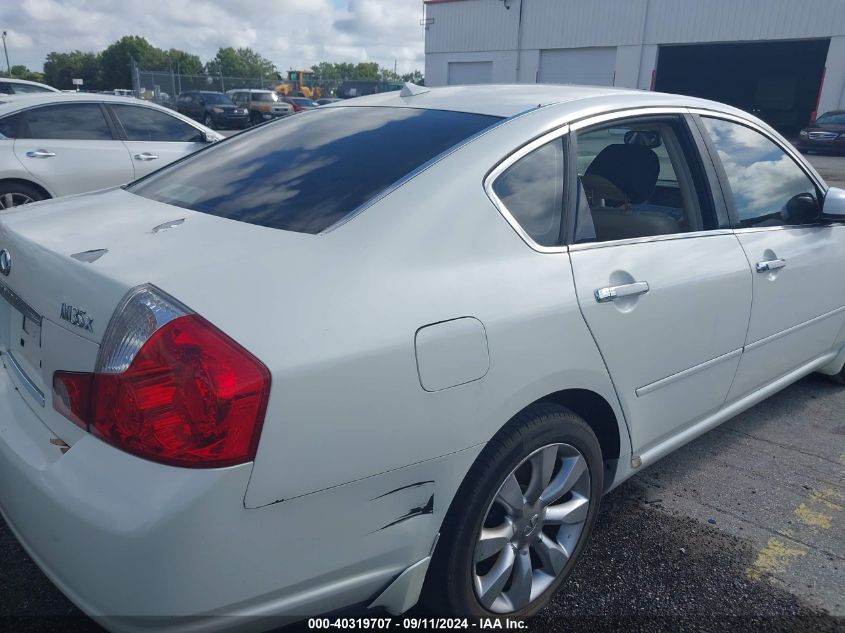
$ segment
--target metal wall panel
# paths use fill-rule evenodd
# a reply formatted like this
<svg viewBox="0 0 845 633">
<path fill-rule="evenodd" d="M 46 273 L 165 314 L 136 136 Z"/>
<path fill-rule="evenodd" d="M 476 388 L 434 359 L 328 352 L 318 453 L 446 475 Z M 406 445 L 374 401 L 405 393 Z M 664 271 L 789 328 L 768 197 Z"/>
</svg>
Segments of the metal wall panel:
<svg viewBox="0 0 845 633">
<path fill-rule="evenodd" d="M 641 43 L 643 31 L 643 12 L 646 0 L 592 0 L 588 2 L 581 0 L 526 0 L 523 12 L 522 49 L 540 49 L 630 45 Z"/>
<path fill-rule="evenodd" d="M 426 18 L 431 22 L 427 26 L 425 37 L 425 53 L 452 52 L 464 52 L 494 50 L 513 50 L 517 48 L 517 32 L 519 9 L 519 0 L 510 0 L 511 9 L 507 10 L 499 0 L 462 0 L 454 2 L 445 2 L 426 5 Z"/>
<path fill-rule="evenodd" d="M 616 63 L 616 47 L 594 47 L 592 48 L 562 49 L 547 49 L 540 52 L 538 83 L 550 83 L 594 85 L 614 85 L 614 71 Z"/>
<path fill-rule="evenodd" d="M 654 44 L 818 38 L 845 34 L 845 2 L 840 0 L 722 0 L 649 0 L 649 14 L 646 26 L 645 41 Z"/>
<path fill-rule="evenodd" d="M 801 39 L 845 35 L 845 0 L 524 0 L 521 47 L 525 50 L 654 44 L 747 41 L 765 39 Z M 516 49 L 518 40 L 520 0 L 508 0 L 509 10 L 502 0 L 460 0 L 426 5 L 427 17 L 435 19 L 426 33 L 426 52 L 448 52 Z"/>
</svg>

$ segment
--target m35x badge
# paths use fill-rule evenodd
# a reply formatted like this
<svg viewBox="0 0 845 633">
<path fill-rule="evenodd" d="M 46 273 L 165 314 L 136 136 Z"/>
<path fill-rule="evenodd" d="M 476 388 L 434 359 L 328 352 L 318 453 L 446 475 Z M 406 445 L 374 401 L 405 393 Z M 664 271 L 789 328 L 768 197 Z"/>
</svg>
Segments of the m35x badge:
<svg viewBox="0 0 845 633">
<path fill-rule="evenodd" d="M 75 326 L 90 332 L 93 332 L 93 318 L 89 316 L 86 312 L 66 303 L 62 303 L 60 314 L 61 319 Z"/>
</svg>

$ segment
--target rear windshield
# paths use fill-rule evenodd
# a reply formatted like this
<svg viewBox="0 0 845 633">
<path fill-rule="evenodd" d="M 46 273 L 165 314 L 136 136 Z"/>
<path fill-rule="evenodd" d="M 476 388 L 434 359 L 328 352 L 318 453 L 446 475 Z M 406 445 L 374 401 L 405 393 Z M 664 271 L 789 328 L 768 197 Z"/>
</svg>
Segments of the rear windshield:
<svg viewBox="0 0 845 633">
<path fill-rule="evenodd" d="M 132 185 L 127 189 L 138 195 L 176 206 L 266 227 L 315 234 L 336 223 L 371 198 L 439 154 L 498 121 L 497 117 L 436 110 L 376 107 L 340 107 L 314 110 L 283 119 L 231 138 Z"/>
</svg>

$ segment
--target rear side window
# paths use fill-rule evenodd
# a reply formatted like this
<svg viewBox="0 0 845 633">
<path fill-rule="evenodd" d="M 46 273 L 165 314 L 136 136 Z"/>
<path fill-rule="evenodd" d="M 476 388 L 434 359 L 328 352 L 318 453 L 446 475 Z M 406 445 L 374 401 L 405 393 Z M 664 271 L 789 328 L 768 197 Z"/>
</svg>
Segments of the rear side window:
<svg viewBox="0 0 845 633">
<path fill-rule="evenodd" d="M 68 104 L 54 105 L 36 108 L 27 111 L 25 119 L 26 124 L 20 138 L 82 140 L 112 140 L 112 135 L 99 104 L 93 103 L 85 104 Z"/>
<path fill-rule="evenodd" d="M 196 128 L 166 113 L 151 108 L 127 105 L 112 105 L 113 109 L 125 131 L 128 141 L 158 141 L 181 142 L 197 142 L 202 140 L 202 136 Z"/>
<path fill-rule="evenodd" d="M 158 201 L 218 216 L 272 228 L 315 234 L 338 222 L 368 200 L 442 152 L 495 123 L 499 118 L 474 114 L 409 108 L 341 107 L 315 111 L 286 118 L 233 138 L 154 174 L 129 187 L 130 192 Z"/>
<path fill-rule="evenodd" d="M 18 94 L 29 93 L 38 93 L 53 92 L 47 88 L 41 86 L 28 84 L 17 84 L 17 83 L 13 85 L 14 93 Z"/>
<path fill-rule="evenodd" d="M 542 146 L 522 157 L 505 170 L 494 182 L 493 191 L 514 219 L 537 244 L 544 246 L 560 245 L 563 196 L 563 179 L 564 169 L 562 140 L 558 138 Z"/>
</svg>

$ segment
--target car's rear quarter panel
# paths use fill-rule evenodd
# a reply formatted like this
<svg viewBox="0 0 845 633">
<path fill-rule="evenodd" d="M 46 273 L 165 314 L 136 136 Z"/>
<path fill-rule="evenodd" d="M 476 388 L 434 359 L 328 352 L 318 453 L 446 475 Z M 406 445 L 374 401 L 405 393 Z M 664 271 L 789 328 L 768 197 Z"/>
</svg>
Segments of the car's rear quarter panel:
<svg viewBox="0 0 845 633">
<path fill-rule="evenodd" d="M 320 490 L 484 443 L 517 412 L 537 399 L 562 389 L 587 388 L 605 397 L 617 414 L 624 453 L 631 447 L 607 372 L 579 311 L 568 253 L 542 254 L 526 246 L 485 195 L 481 181 L 491 167 L 544 124 L 522 118 L 489 132 L 437 163 L 341 227 L 317 238 L 319 257 L 296 264 L 299 271 L 275 292 L 265 292 L 260 300 L 274 333 L 264 345 L 273 368 L 273 392 L 245 505 L 255 507 Z M 482 321 L 488 338 L 490 370 L 481 380 L 429 393 L 421 387 L 414 350 L 414 335 L 421 326 L 469 315 Z M 437 506 L 448 505 L 450 498 L 437 498 Z"/>
</svg>

